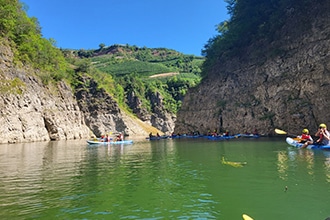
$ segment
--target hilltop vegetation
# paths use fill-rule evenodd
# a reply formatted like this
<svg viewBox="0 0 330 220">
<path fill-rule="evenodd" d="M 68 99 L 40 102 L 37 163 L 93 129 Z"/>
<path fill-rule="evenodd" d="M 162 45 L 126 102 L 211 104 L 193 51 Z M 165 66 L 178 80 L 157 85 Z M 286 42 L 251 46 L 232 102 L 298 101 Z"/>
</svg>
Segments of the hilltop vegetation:
<svg viewBox="0 0 330 220">
<path fill-rule="evenodd" d="M 272 43 L 281 38 L 281 31 L 288 20 L 292 20 L 291 15 L 300 16 L 302 20 L 292 22 L 288 28 L 294 30 L 296 38 L 307 29 L 311 27 L 311 22 L 309 18 L 310 10 L 313 6 L 324 3 L 328 5 L 328 1 L 310 0 L 266 0 L 260 1 L 252 0 L 248 1 L 244 0 L 225 0 L 230 18 L 230 19 L 221 22 L 217 27 L 218 35 L 210 39 L 203 50 L 203 54 L 206 58 L 202 68 L 202 76 L 205 77 L 218 62 L 224 62 L 234 57 L 246 58 L 246 50 L 254 44 L 258 43 L 264 47 L 268 47 L 268 55 L 270 59 L 284 52 L 279 48 L 283 42 L 280 41 L 276 44 Z M 266 54 L 257 54 L 262 60 Z M 325 11 L 326 6 L 320 9 Z"/>
<path fill-rule="evenodd" d="M 133 94 L 141 100 L 143 108 L 151 111 L 150 95 L 158 92 L 164 99 L 165 109 L 175 114 L 180 107 L 182 99 L 189 88 L 197 85 L 200 81 L 201 66 L 205 58 L 191 55 L 185 55 L 176 51 L 164 48 L 150 48 L 125 45 L 114 45 L 107 47 L 103 44 L 100 44 L 100 48 L 93 50 L 62 50 L 70 63 L 76 66 L 76 73 L 87 73 L 97 81 L 101 87 L 111 94 L 118 102 L 123 107 L 129 110 L 131 109 L 127 100 L 127 96 Z M 150 77 L 162 73 L 178 73 L 163 77 Z"/>
</svg>

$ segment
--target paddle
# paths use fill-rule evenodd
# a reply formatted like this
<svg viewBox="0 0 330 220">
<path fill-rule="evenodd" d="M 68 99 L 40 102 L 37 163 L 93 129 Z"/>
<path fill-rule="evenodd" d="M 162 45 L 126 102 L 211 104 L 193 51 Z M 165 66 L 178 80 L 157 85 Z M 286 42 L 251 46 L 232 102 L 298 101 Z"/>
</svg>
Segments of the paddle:
<svg viewBox="0 0 330 220">
<path fill-rule="evenodd" d="M 275 131 L 275 133 L 280 134 L 287 134 L 287 132 L 276 128 Z"/>
<path fill-rule="evenodd" d="M 285 134 L 289 134 L 285 131 L 277 128 L 275 129 L 275 133 L 283 135 Z M 298 137 L 294 137 L 296 138 L 294 138 L 292 139 L 298 141 L 302 139 Z M 292 136 L 298 136 L 296 135 L 289 135 Z"/>
<path fill-rule="evenodd" d="M 244 216 L 242 216 L 244 220 L 252 220 L 254 219 L 249 216 L 245 214 L 242 215 Z"/>
<path fill-rule="evenodd" d="M 237 162 L 225 161 L 224 157 L 222 157 L 222 164 L 229 165 L 235 167 L 244 167 L 242 166 L 247 164 L 247 162 Z"/>
</svg>

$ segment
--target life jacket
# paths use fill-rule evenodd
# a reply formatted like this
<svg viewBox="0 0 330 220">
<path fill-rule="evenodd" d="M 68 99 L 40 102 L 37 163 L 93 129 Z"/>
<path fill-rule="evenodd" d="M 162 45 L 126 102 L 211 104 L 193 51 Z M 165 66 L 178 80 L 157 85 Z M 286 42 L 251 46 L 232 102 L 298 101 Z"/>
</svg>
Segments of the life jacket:
<svg viewBox="0 0 330 220">
<path fill-rule="evenodd" d="M 301 137 L 301 139 L 306 140 L 311 140 L 311 136 L 307 134 L 302 134 Z"/>
</svg>

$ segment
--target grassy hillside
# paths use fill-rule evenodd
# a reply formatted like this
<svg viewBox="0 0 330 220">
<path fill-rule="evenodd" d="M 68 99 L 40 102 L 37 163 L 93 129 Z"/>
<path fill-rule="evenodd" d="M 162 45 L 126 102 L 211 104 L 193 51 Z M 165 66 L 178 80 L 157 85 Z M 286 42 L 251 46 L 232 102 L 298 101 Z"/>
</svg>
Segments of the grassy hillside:
<svg viewBox="0 0 330 220">
<path fill-rule="evenodd" d="M 185 55 L 174 50 L 163 48 L 145 48 L 147 47 L 140 48 L 135 46 L 123 45 L 114 45 L 107 47 L 102 47 L 96 50 L 83 50 L 75 51 L 75 54 L 80 58 L 89 58 L 93 65 L 97 68 L 107 73 L 109 73 L 115 76 L 128 74 L 132 73 L 136 73 L 140 75 L 149 76 L 155 74 L 169 72 L 193 73 L 198 75 L 201 71 L 200 68 L 204 58 L 191 55 Z"/>
<path fill-rule="evenodd" d="M 185 55 L 174 50 L 163 48 L 140 48 L 135 46 L 123 45 L 113 45 L 108 47 L 102 46 L 98 49 L 92 50 L 62 50 L 66 54 L 70 63 L 77 67 L 76 73 L 88 73 L 99 82 L 100 86 L 113 95 L 121 106 L 129 110 L 127 99 L 127 95 L 133 93 L 141 100 L 144 108 L 151 111 L 150 94 L 158 91 L 164 98 L 165 107 L 169 111 L 175 113 L 180 108 L 183 97 L 189 88 L 197 85 L 200 81 L 201 66 L 205 58 L 189 55 Z M 151 77 L 162 74 L 163 77 Z M 174 74 L 165 74 L 167 73 L 176 73 Z"/>
</svg>

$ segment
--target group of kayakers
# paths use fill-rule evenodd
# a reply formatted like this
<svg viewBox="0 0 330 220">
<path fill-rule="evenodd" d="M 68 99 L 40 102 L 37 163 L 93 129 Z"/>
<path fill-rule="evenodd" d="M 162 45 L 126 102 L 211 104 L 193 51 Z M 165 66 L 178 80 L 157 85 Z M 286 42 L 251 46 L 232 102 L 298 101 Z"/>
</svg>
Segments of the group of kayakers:
<svg viewBox="0 0 330 220">
<path fill-rule="evenodd" d="M 101 135 L 100 140 L 102 142 L 109 142 L 113 140 L 113 138 L 112 138 L 107 134 L 105 135 Z M 122 132 L 118 132 L 120 133 L 115 137 L 114 141 L 122 141 L 124 140 L 124 136 Z"/>
<path fill-rule="evenodd" d="M 298 138 L 300 143 L 304 143 L 302 147 L 300 148 L 305 148 L 309 145 L 313 144 L 322 145 L 328 145 L 330 141 L 330 134 L 327 128 L 326 124 L 322 123 L 323 124 L 320 124 L 318 129 L 316 133 L 315 134 L 316 139 L 315 142 L 309 133 L 309 130 L 306 128 L 305 127 L 302 131 L 302 135 L 296 137 Z"/>
</svg>

